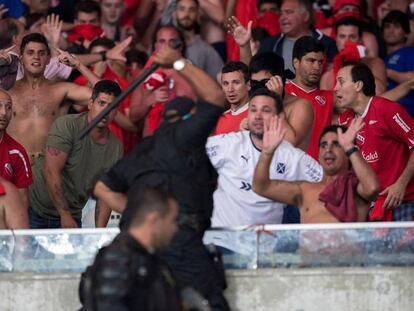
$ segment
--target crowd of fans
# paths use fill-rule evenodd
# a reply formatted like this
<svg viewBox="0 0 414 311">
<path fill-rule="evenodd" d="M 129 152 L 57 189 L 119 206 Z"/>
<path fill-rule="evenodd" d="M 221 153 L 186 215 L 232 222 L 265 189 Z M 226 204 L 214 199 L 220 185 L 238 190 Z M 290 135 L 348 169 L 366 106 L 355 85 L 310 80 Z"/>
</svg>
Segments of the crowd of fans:
<svg viewBox="0 0 414 311">
<path fill-rule="evenodd" d="M 125 244 L 122 252 L 135 252 L 131 238 L 144 239 L 150 248 L 166 245 L 177 229 L 174 223 L 177 216 L 178 230 L 164 256 L 180 286 L 193 283 L 196 271 L 200 279 L 197 290 L 221 311 L 228 308 L 221 291 L 223 281 L 200 242 L 204 231 L 211 226 L 216 227 L 297 222 L 311 223 L 371 221 L 412 221 L 414 217 L 414 133 L 414 12 L 410 0 L 127 0 L 0 0 L 0 228 L 70 228 L 82 226 L 82 211 L 87 202 L 96 202 L 95 226 L 105 227 L 112 211 L 125 215 L 120 226 L 132 234 L 115 240 Z M 100 121 L 84 139 L 79 139 L 80 132 L 153 63 L 160 64 L 119 106 Z M 154 190 L 138 195 L 144 186 L 168 185 L 173 197 Z M 150 206 L 141 214 L 131 205 Z M 183 256 L 184 246 L 192 250 Z M 142 250 L 147 259 L 152 256 Z"/>
<path fill-rule="evenodd" d="M 225 96 L 227 109 L 219 119 L 206 146 L 207 153 L 219 176 L 214 198 L 213 226 L 251 225 L 261 223 L 300 222 L 297 206 L 318 204 L 325 201 L 316 196 L 314 204 L 298 202 L 296 194 L 255 183 L 253 176 L 263 148 L 268 148 L 266 136 L 273 137 L 268 125 L 275 114 L 282 125 L 285 142 L 278 147 L 270 165 L 270 180 L 321 182 L 322 190 L 328 185 L 325 176 L 337 177 L 340 170 L 328 170 L 339 161 L 334 148 L 359 147 L 359 152 L 380 180 L 371 180 L 370 193 L 363 193 L 369 208 L 358 218 L 327 217 L 332 221 L 412 220 L 412 163 L 410 150 L 413 142 L 414 59 L 411 55 L 414 38 L 411 31 L 413 24 L 410 1 L 387 1 L 341 0 L 331 1 L 283 0 L 220 1 L 216 0 L 134 0 L 4 1 L 0 5 L 1 158 L 0 175 L 4 183 L 11 182 L 17 189 L 21 199 L 12 212 L 10 207 L 3 210 L 5 227 L 80 227 L 82 208 L 93 195 L 93 188 L 100 175 L 122 156 L 117 147 L 106 145 L 114 136 L 121 142 L 124 154 L 128 154 L 141 139 L 155 133 L 165 117 L 165 103 L 182 96 L 196 100 L 194 89 L 175 66 L 156 70 L 110 115 L 98 125 L 99 132 L 87 145 L 76 143 L 76 136 L 84 123 L 75 124 L 76 116 L 85 116 L 85 125 L 97 115 L 92 108 L 95 102 L 102 109 L 154 62 L 155 53 L 167 47 L 178 50 L 185 63 L 191 62 L 219 83 Z M 334 124 L 348 124 L 357 116 L 365 119 L 354 134 L 356 141 L 343 146 L 339 135 L 325 152 L 324 135 L 346 130 L 340 127 L 325 129 Z M 96 226 L 106 226 L 111 209 L 97 200 Z M 301 222 L 326 222 L 325 218 L 307 217 L 301 208 Z M 9 221 L 18 208 L 23 218 L 18 221 Z M 100 80 L 115 81 L 119 89 L 109 83 L 96 84 Z M 353 169 L 358 176 L 357 165 L 350 156 Z M 289 193 L 289 198 L 279 197 L 281 192 Z M 109 147 L 108 155 L 98 145 Z M 366 173 L 358 179 L 368 178 Z M 340 185 L 346 187 L 346 179 Z"/>
</svg>

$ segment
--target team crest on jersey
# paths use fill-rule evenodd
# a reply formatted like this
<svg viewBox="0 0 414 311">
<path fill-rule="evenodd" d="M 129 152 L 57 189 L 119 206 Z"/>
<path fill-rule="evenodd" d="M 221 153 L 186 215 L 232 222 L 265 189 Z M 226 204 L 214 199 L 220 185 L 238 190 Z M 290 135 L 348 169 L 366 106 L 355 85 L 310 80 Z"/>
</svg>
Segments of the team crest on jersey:
<svg viewBox="0 0 414 311">
<path fill-rule="evenodd" d="M 13 173 L 13 169 L 10 163 L 6 163 L 4 166 L 5 172 L 6 172 L 8 176 L 12 177 Z"/>
<path fill-rule="evenodd" d="M 364 132 L 363 131 L 359 131 L 361 132 L 357 133 L 356 139 L 357 139 L 360 145 L 363 145 L 365 141 L 365 137 L 363 136 Z"/>
<path fill-rule="evenodd" d="M 326 104 L 326 98 L 323 96 L 317 95 L 316 97 L 315 95 L 315 100 L 322 106 Z"/>
<path fill-rule="evenodd" d="M 279 162 L 278 162 L 276 166 L 276 172 L 279 174 L 284 174 L 286 170 L 286 164 Z"/>
</svg>

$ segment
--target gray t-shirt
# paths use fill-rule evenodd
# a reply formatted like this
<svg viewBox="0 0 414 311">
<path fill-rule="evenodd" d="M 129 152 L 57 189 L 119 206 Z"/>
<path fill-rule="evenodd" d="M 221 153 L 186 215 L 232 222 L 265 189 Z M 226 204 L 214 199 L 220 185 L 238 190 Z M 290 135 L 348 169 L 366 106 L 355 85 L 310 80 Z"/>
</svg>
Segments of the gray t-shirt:
<svg viewBox="0 0 414 311">
<path fill-rule="evenodd" d="M 293 67 L 292 59 L 293 49 L 294 45 L 296 40 L 290 39 L 286 37 L 287 38 L 284 38 L 282 46 L 282 56 L 284 60 L 285 65 L 285 69 L 289 69 L 294 73 L 295 71 Z"/>
<path fill-rule="evenodd" d="M 218 74 L 221 70 L 223 66 L 223 62 L 220 56 L 216 50 L 209 44 L 201 39 L 200 36 L 196 36 L 192 42 L 187 44 L 186 56 L 193 64 L 202 69 L 208 74 L 215 80 Z"/>
<path fill-rule="evenodd" d="M 89 135 L 80 141 L 79 137 L 79 133 L 87 125 L 87 112 L 84 113 L 62 116 L 55 121 L 50 128 L 46 144 L 64 152 L 68 155 L 65 165 L 62 171 L 62 176 L 64 188 L 64 195 L 69 204 L 70 209 L 73 216 L 80 217 L 82 209 L 88 199 L 92 187 L 98 176 L 110 168 L 116 161 L 122 157 L 122 146 L 115 136 L 110 132 L 108 140 L 106 144 L 100 144 L 93 140 Z M 41 156 L 32 167 L 34 184 L 29 188 L 30 207 L 34 209 L 40 216 L 60 216 L 49 198 L 44 175 L 44 156 Z"/>
</svg>

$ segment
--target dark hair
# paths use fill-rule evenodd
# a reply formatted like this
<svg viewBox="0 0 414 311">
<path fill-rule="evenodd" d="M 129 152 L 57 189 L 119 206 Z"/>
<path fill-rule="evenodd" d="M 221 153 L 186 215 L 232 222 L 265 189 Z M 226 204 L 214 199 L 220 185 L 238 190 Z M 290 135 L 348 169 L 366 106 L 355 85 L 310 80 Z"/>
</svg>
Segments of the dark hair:
<svg viewBox="0 0 414 311">
<path fill-rule="evenodd" d="M 37 13 L 30 13 L 25 16 L 26 25 L 25 23 L 25 29 L 28 30 L 37 22 L 46 16 L 43 15 L 45 14 Z"/>
<path fill-rule="evenodd" d="M 300 60 L 307 54 L 313 52 L 320 52 L 325 53 L 325 48 L 321 41 L 310 36 L 304 36 L 296 40 L 296 41 L 293 48 L 292 56 L 292 60 L 296 58 L 296 59 Z"/>
<path fill-rule="evenodd" d="M 410 34 L 410 24 L 409 17 L 404 13 L 398 10 L 394 10 L 392 11 L 391 11 L 386 15 L 382 21 L 381 28 L 382 32 L 384 30 L 385 24 L 390 24 L 399 25 L 403 29 L 406 34 Z"/>
<path fill-rule="evenodd" d="M 358 34 L 361 39 L 362 37 L 363 31 L 362 26 L 359 20 L 353 17 L 345 17 L 340 19 L 335 23 L 335 27 L 336 33 L 338 32 L 338 28 L 341 26 L 354 26 L 358 28 Z"/>
<path fill-rule="evenodd" d="M 343 125 L 330 125 L 326 127 L 325 127 L 319 137 L 318 145 L 320 145 L 322 138 L 328 133 L 332 132 L 336 134 L 338 129 L 341 128 L 343 132 L 346 132 L 347 128 Z"/>
<path fill-rule="evenodd" d="M 95 84 L 93 89 L 91 98 L 94 100 L 97 98 L 100 93 L 110 94 L 116 97 L 122 92 L 122 91 L 118 83 L 114 81 L 110 80 L 100 80 Z"/>
<path fill-rule="evenodd" d="M 184 34 L 175 26 L 173 24 L 161 25 L 163 24 L 158 24 L 154 32 L 153 31 L 152 44 L 152 48 L 153 52 L 155 50 L 155 46 L 156 40 L 158 33 L 161 29 L 168 28 L 175 30 L 177 32 L 179 40 L 180 40 L 179 44 L 181 45 L 179 48 L 184 56 L 185 52 L 186 52 L 186 46 Z"/>
<path fill-rule="evenodd" d="M 130 65 L 135 62 L 139 64 L 140 67 L 144 67 L 148 60 L 148 55 L 144 52 L 139 50 L 131 49 L 132 50 L 128 50 L 125 54 L 125 56 L 127 60 L 127 65 Z"/>
<path fill-rule="evenodd" d="M 78 17 L 78 13 L 80 12 L 89 13 L 97 13 L 99 19 L 101 16 L 101 9 L 99 3 L 95 1 L 90 0 L 86 0 L 84 1 L 80 1 L 75 5 L 74 12 L 75 19 L 79 18 Z"/>
<path fill-rule="evenodd" d="M 110 49 L 114 47 L 115 46 L 115 42 L 112 40 L 108 38 L 104 37 L 100 38 L 97 38 L 93 40 L 90 44 L 89 49 L 88 47 L 88 52 L 91 53 L 91 51 L 94 47 L 101 46 L 106 47 L 104 48 Z"/>
<path fill-rule="evenodd" d="M 265 52 L 256 54 L 252 57 L 250 62 L 249 67 L 250 74 L 257 73 L 264 70 L 269 72 L 273 75 L 278 75 L 283 76 L 284 68 L 284 62 L 283 58 L 276 54 L 272 52 Z"/>
<path fill-rule="evenodd" d="M 50 48 L 49 48 L 47 40 L 44 35 L 43 35 L 39 33 L 31 33 L 25 36 L 24 36 L 21 42 L 20 51 L 20 52 L 22 55 L 24 51 L 26 46 L 31 42 L 41 43 L 41 44 L 45 45 L 48 55 L 50 55 Z"/>
<path fill-rule="evenodd" d="M 250 79 L 249 69 L 247 65 L 242 62 L 238 61 L 231 61 L 227 63 L 222 67 L 221 73 L 227 73 L 231 72 L 240 71 L 243 75 L 245 83 L 246 81 L 247 83 Z"/>
<path fill-rule="evenodd" d="M 13 41 L 13 37 L 18 35 L 19 31 L 18 24 L 17 26 L 17 21 L 11 18 L 7 18 L 3 19 L 0 19 L 0 49 L 4 49 L 9 47 L 12 45 Z"/>
<path fill-rule="evenodd" d="M 270 36 L 269 32 L 266 29 L 259 27 L 252 29 L 252 39 L 253 41 L 257 41 L 261 42 L 265 39 L 269 37 L 271 37 Z"/>
<path fill-rule="evenodd" d="M 191 0 L 194 1 L 197 5 L 199 8 L 199 1 L 197 0 Z M 181 1 L 183 0 L 176 0 L 176 5 Z"/>
<path fill-rule="evenodd" d="M 279 3 L 277 3 L 281 1 L 277 0 L 257 0 L 257 8 L 261 8 L 259 7 L 263 4 L 265 4 L 269 3 L 277 5 L 277 7 L 279 7 Z"/>
<path fill-rule="evenodd" d="M 264 96 L 271 97 L 274 101 L 277 114 L 283 112 L 283 105 L 281 97 L 276 93 L 272 91 L 265 87 L 261 87 L 263 88 L 258 88 L 254 90 L 250 95 L 249 93 L 249 100 L 251 101 L 254 97 L 259 96 Z"/>
<path fill-rule="evenodd" d="M 121 231 L 128 230 L 131 226 L 142 224 L 147 214 L 154 211 L 159 213 L 163 217 L 169 213 L 169 204 L 168 200 L 174 197 L 170 193 L 159 188 L 149 188 L 140 189 L 141 185 L 133 185 L 128 192 L 128 198 L 126 207 L 123 213 L 119 224 Z"/>
<path fill-rule="evenodd" d="M 351 62 L 346 62 L 340 67 L 343 68 L 349 66 L 351 66 L 351 73 L 352 81 L 354 82 L 361 81 L 363 82 L 363 86 L 362 91 L 366 96 L 374 96 L 375 94 L 375 79 L 373 74 L 370 68 L 365 64 L 359 62 L 355 62 L 349 61 Z"/>
</svg>

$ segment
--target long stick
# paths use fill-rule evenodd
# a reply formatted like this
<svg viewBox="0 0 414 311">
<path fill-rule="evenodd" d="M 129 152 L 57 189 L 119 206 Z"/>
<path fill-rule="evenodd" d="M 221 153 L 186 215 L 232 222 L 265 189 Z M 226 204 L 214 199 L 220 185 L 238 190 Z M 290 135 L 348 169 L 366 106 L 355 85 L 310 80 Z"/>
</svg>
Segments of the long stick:
<svg viewBox="0 0 414 311">
<path fill-rule="evenodd" d="M 82 130 L 80 134 L 79 139 L 83 139 L 99 122 L 122 102 L 125 98 L 127 96 L 153 72 L 158 69 L 159 65 L 154 63 L 153 63 L 138 76 L 114 101 L 108 106 L 95 118 L 86 126 Z"/>
</svg>

